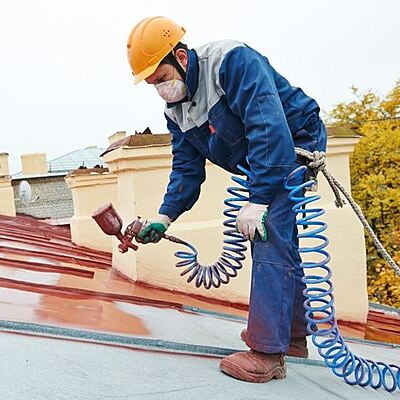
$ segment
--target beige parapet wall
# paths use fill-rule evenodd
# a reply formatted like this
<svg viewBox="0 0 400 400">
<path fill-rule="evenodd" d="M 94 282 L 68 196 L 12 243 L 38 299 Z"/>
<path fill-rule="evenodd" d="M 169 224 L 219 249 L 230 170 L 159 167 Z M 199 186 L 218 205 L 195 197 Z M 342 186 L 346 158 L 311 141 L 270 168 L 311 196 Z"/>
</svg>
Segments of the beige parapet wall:
<svg viewBox="0 0 400 400">
<path fill-rule="evenodd" d="M 90 221 L 90 214 L 99 206 L 107 202 L 112 201 L 124 221 L 124 227 L 139 215 L 146 218 L 154 216 L 157 212 L 167 185 L 171 166 L 171 145 L 157 144 L 156 136 L 166 135 L 151 135 L 148 146 L 121 147 L 106 154 L 103 158 L 115 178 L 70 176 L 67 181 L 73 192 L 75 214 L 71 223 L 73 242 L 104 250 L 110 249 L 109 239 Z M 337 314 L 340 319 L 365 322 L 368 310 L 368 304 L 366 282 L 366 264 L 363 228 L 347 204 L 343 209 L 337 209 L 334 204 L 334 196 L 321 175 L 319 192 L 321 196 L 320 205 L 327 210 L 322 219 L 328 223 L 329 248 L 332 258 L 330 265 L 334 272 L 335 297 Z M 179 275 L 180 270 L 175 267 L 177 260 L 173 253 L 184 248 L 163 240 L 159 243 L 140 246 L 139 251 L 122 254 L 117 251 L 117 242 L 114 238 L 113 250 L 113 267 L 129 278 L 169 289 L 240 303 L 248 304 L 251 264 L 248 256 L 240 275 L 218 289 L 196 289 L 193 284 L 189 284 Z M 207 163 L 206 167 L 207 181 L 203 184 L 200 198 L 192 210 L 184 214 L 170 227 L 169 232 L 193 244 L 199 250 L 199 262 L 204 263 L 213 263 L 220 255 L 223 244 L 224 199 L 228 196 L 225 188 L 232 185 L 230 175 L 217 166 Z M 350 186 L 349 169 L 349 157 L 358 139 L 353 137 L 333 137 L 328 140 L 328 168 L 337 179 L 349 190 Z M 115 192 L 115 201 L 110 194 Z M 143 144 L 143 136 L 139 142 Z"/>
<path fill-rule="evenodd" d="M 16 214 L 13 189 L 11 183 L 11 177 L 0 176 L 0 215 L 15 216 Z"/>
<path fill-rule="evenodd" d="M 14 192 L 11 183 L 11 178 L 9 174 L 8 153 L 0 153 L 0 215 L 13 216 L 17 215 L 16 214 L 14 196 Z"/>
<path fill-rule="evenodd" d="M 102 205 L 108 202 L 115 204 L 117 203 L 117 176 L 103 169 L 83 169 L 74 171 L 65 177 L 67 185 L 72 191 L 74 210 L 74 214 L 70 220 L 71 236 L 73 242 L 79 245 L 85 246 L 99 250 L 112 252 L 112 238 L 106 235 L 100 230 L 91 217 L 93 211 Z"/>
</svg>

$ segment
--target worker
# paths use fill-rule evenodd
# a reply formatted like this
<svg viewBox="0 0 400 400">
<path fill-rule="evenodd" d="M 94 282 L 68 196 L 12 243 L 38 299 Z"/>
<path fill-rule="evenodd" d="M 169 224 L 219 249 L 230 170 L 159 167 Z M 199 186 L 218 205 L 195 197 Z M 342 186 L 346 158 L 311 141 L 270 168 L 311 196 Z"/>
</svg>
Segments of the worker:
<svg viewBox="0 0 400 400">
<path fill-rule="evenodd" d="M 322 152 L 326 149 L 326 130 L 319 116 L 319 107 L 315 100 L 306 95 L 300 88 L 294 87 L 274 69 L 267 58 L 244 43 L 234 40 L 225 40 L 209 43 L 191 50 L 182 41 L 186 29 L 169 18 L 158 16 L 143 19 L 133 29 L 128 40 L 128 58 L 136 84 L 144 80 L 153 86 L 166 103 L 165 114 L 168 129 L 172 135 L 173 162 L 167 190 L 157 216 L 147 221 L 137 239 L 143 243 L 155 243 L 174 221 L 183 213 L 190 210 L 199 198 L 201 185 L 205 179 L 205 162 L 208 160 L 233 174 L 243 174 L 238 168 L 239 164 L 252 172 L 249 181 L 249 200 L 238 212 L 236 223 L 237 231 L 251 241 L 252 257 L 252 276 L 247 329 L 240 333 L 250 350 L 229 355 L 220 361 L 220 370 L 240 380 L 259 383 L 286 377 L 285 355 L 308 357 L 305 319 L 301 261 L 298 250 L 297 228 L 291 202 L 283 185 L 284 179 L 301 161 L 296 156 L 295 147 Z"/>
</svg>

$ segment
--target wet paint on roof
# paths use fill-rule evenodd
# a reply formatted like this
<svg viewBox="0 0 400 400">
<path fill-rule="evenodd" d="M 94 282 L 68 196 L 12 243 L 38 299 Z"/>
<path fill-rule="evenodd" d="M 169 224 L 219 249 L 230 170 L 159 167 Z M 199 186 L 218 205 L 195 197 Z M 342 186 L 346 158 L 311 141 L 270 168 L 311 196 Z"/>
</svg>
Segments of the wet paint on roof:
<svg viewBox="0 0 400 400">
<path fill-rule="evenodd" d="M 204 387 L 217 386 L 220 393 L 209 392 L 209 398 L 225 398 L 224 389 L 235 385 L 237 392 L 232 398 L 264 398 L 269 392 L 292 394 L 295 386 L 298 399 L 307 398 L 303 389 L 326 395 L 336 390 L 339 399 L 366 398 L 375 392 L 349 387 L 333 376 L 329 370 L 323 368 L 315 349 L 311 349 L 311 360 L 290 360 L 288 379 L 278 384 L 254 385 L 234 381 L 218 372 L 218 358 L 247 348 L 238 335 L 246 325 L 247 307 L 236 303 L 212 301 L 201 296 L 194 296 L 131 282 L 111 270 L 111 254 L 73 245 L 68 228 L 50 225 L 28 217 L 0 217 L 0 332 L 0 347 L 9 364 L 4 394 L 5 398 L 24 399 L 29 388 L 36 382 L 37 398 L 64 399 L 70 390 L 74 390 L 74 398 L 91 399 L 102 398 L 94 376 L 102 376 L 104 364 L 112 365 L 115 382 L 106 389 L 109 398 L 119 398 L 116 393 L 121 390 L 126 398 L 141 398 L 140 393 L 149 393 L 150 398 L 182 398 L 190 393 L 196 398 L 204 398 Z M 376 342 L 400 343 L 400 312 L 372 305 L 366 326 L 347 322 L 340 323 L 344 335 L 353 338 L 350 343 L 354 351 L 363 356 L 388 362 L 396 362 L 400 357 L 400 346 Z M 47 368 L 55 363 L 54 371 L 65 369 L 65 379 L 57 391 L 56 380 L 44 385 L 42 363 Z M 83 374 L 91 379 L 92 391 L 89 396 L 72 377 Z M 179 372 L 183 364 L 186 369 L 185 381 Z M 14 343 L 19 343 L 16 356 L 12 357 Z M 193 375 L 198 377 L 197 386 L 191 384 Z M 54 385 L 54 396 L 45 397 Z M 386 393 L 379 391 L 379 398 L 387 398 Z M 28 375 L 29 379 L 22 384 L 20 378 Z M 128 368 L 137 369 L 133 378 Z M 130 376 L 130 383 L 126 386 L 126 379 L 122 376 Z M 154 381 L 148 388 L 144 381 Z M 9 395 L 15 389 L 14 396 Z"/>
</svg>

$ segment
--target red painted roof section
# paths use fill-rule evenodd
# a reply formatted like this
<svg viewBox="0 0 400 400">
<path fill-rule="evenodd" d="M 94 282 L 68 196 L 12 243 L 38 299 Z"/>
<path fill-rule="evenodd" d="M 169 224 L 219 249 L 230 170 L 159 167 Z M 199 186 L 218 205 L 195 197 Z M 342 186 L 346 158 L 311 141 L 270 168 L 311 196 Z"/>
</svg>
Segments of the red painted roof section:
<svg viewBox="0 0 400 400">
<path fill-rule="evenodd" d="M 204 297 L 184 294 L 129 281 L 113 271 L 111 267 L 111 254 L 75 245 L 71 241 L 69 229 L 65 227 L 54 226 L 29 217 L 12 217 L 0 216 L 0 319 L 97 330 L 101 331 L 147 335 L 151 334 L 139 317 L 124 313 L 115 305 L 116 301 L 166 308 L 182 309 L 183 305 L 246 317 L 247 306 L 233 303 L 213 301 Z M 390 311 L 373 309 L 369 312 L 367 325 L 340 321 L 341 330 L 346 336 L 400 344 L 400 315 Z"/>
<path fill-rule="evenodd" d="M 183 304 L 238 315 L 246 316 L 245 306 L 221 302 L 212 302 L 205 298 L 178 293 L 131 282 L 111 270 L 111 254 L 75 245 L 71 241 L 69 228 L 53 226 L 29 217 L 12 217 L 0 216 L 0 319 L 17 321 L 30 322 L 122 333 L 147 334 L 146 329 L 139 319 L 123 312 L 113 303 L 117 301 L 167 308 L 181 309 Z"/>
</svg>

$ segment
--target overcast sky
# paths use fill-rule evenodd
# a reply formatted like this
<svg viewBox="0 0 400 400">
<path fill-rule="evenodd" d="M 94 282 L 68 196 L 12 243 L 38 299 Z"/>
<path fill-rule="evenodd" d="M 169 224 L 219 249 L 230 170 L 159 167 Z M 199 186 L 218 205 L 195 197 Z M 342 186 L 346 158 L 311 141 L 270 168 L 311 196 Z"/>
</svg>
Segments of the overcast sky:
<svg viewBox="0 0 400 400">
<path fill-rule="evenodd" d="M 129 0 L 0 0 L 0 152 L 9 152 L 12 174 L 20 170 L 20 153 L 46 152 L 49 160 L 76 149 L 92 145 L 107 146 L 107 136 L 118 130 L 125 130 L 129 133 L 149 127 L 155 133 L 166 132 L 163 111 L 164 104 L 152 86 L 144 84 L 134 87 L 126 56 L 126 41 L 132 27 L 141 19 L 153 15 L 165 15 L 184 25 L 187 31 L 186 41 L 190 48 L 212 41 L 229 38 L 243 41 L 266 55 L 274 67 L 294 85 L 302 87 L 305 92 L 316 99 L 323 110 L 328 111 L 334 104 L 351 99 L 350 86 L 354 84 L 363 89 L 373 89 L 384 95 L 400 77 L 400 23 L 400 0 L 240 0 L 204 0 L 196 2 L 168 0 L 139 1 Z"/>
</svg>

